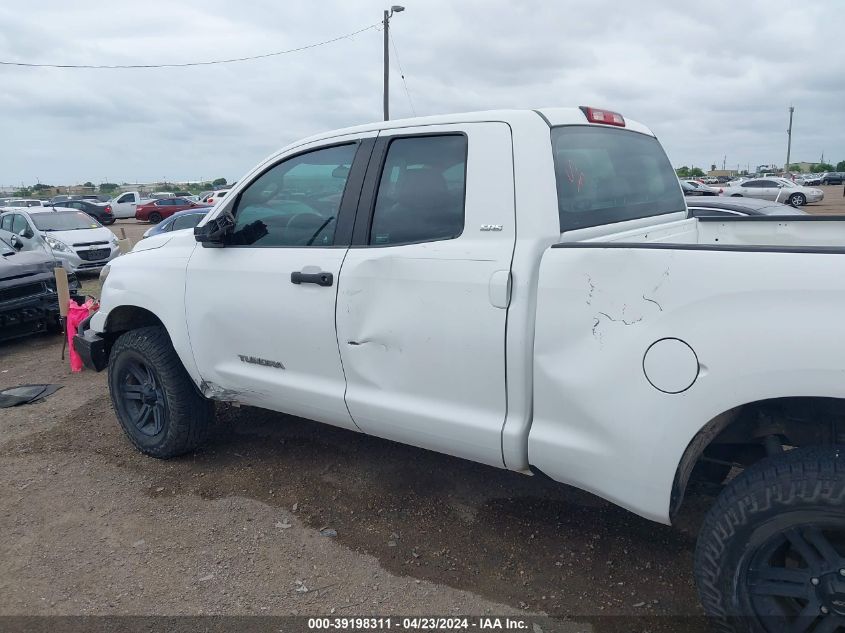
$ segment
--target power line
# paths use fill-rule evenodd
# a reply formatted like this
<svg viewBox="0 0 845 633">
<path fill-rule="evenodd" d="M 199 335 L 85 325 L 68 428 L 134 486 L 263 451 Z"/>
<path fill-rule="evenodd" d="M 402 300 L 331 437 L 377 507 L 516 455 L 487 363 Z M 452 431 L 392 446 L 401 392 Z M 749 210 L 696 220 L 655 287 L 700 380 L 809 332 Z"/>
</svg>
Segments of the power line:
<svg viewBox="0 0 845 633">
<path fill-rule="evenodd" d="M 146 69 L 202 66 L 249 61 L 283 55 L 302 51 L 348 39 L 369 30 L 375 29 L 382 23 L 378 22 L 346 34 L 326 40 L 290 49 L 251 56 L 208 61 L 160 64 L 135 64 L 119 65 L 55 64 L 6 61 L 0 61 L 0 65 L 39 68 L 80 69 Z"/>
<path fill-rule="evenodd" d="M 400 71 L 400 75 L 402 79 L 404 88 L 413 116 L 416 116 L 416 112 L 413 103 L 406 81 L 405 75 L 395 43 L 392 32 L 388 33 Z"/>
</svg>

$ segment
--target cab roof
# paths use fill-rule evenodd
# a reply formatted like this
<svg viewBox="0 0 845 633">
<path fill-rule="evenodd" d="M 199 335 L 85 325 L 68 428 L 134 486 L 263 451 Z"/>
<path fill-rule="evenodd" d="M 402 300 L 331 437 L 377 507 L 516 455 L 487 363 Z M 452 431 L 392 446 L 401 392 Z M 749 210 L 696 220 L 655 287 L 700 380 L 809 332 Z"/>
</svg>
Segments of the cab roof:
<svg viewBox="0 0 845 633">
<path fill-rule="evenodd" d="M 288 148 L 326 139 L 341 136 L 421 126 L 455 124 L 479 122 L 501 122 L 513 124 L 530 117 L 542 118 L 550 127 L 569 125 L 591 125 L 607 127 L 603 124 L 589 122 L 584 112 L 578 107 L 559 107 L 555 108 L 491 110 L 389 120 L 329 131 L 298 140 Z M 621 129 L 626 129 L 654 136 L 651 130 L 639 122 L 625 118 L 625 126 Z"/>
</svg>

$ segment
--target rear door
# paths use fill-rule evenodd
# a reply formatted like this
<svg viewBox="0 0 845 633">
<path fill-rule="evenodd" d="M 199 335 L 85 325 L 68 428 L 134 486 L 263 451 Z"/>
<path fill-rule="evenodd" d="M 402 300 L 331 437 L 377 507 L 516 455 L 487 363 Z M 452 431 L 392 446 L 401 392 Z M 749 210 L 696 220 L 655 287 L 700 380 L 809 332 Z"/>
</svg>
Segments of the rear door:
<svg viewBox="0 0 845 633">
<path fill-rule="evenodd" d="M 458 126 L 427 126 L 382 132 L 374 150 L 356 218 L 354 240 L 341 269 L 337 314 L 338 340 L 347 381 L 346 404 L 355 423 L 365 432 L 502 467 L 501 433 L 506 411 L 505 334 L 515 230 L 513 165 L 510 127 L 502 123 L 489 122 Z"/>
</svg>

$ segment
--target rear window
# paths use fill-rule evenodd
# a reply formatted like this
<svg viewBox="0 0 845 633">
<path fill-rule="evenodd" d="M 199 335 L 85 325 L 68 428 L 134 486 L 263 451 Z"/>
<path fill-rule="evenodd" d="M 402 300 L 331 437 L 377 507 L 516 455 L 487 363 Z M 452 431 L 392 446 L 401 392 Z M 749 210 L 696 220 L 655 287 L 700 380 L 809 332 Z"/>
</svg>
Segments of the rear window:
<svg viewBox="0 0 845 633">
<path fill-rule="evenodd" d="M 683 195 L 676 176 L 663 149 L 654 137 L 632 131 L 594 126 L 565 126 L 552 129 L 551 136 L 555 169 L 561 232 L 565 231 L 686 210 Z"/>
</svg>

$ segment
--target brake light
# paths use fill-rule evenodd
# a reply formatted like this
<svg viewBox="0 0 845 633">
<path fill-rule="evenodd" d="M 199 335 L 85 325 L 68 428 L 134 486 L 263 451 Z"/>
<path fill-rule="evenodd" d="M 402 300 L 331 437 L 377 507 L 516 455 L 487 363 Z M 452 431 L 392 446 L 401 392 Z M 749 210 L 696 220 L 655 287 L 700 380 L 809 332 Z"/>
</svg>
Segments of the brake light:
<svg viewBox="0 0 845 633">
<path fill-rule="evenodd" d="M 112 209 L 110 205 L 107 205 L 104 210 L 106 214 L 110 214 L 112 213 Z"/>
<path fill-rule="evenodd" d="M 623 127 L 626 125 L 624 118 L 621 114 L 615 112 L 584 106 L 579 107 L 585 115 L 588 121 L 592 123 L 599 123 Z"/>
</svg>

